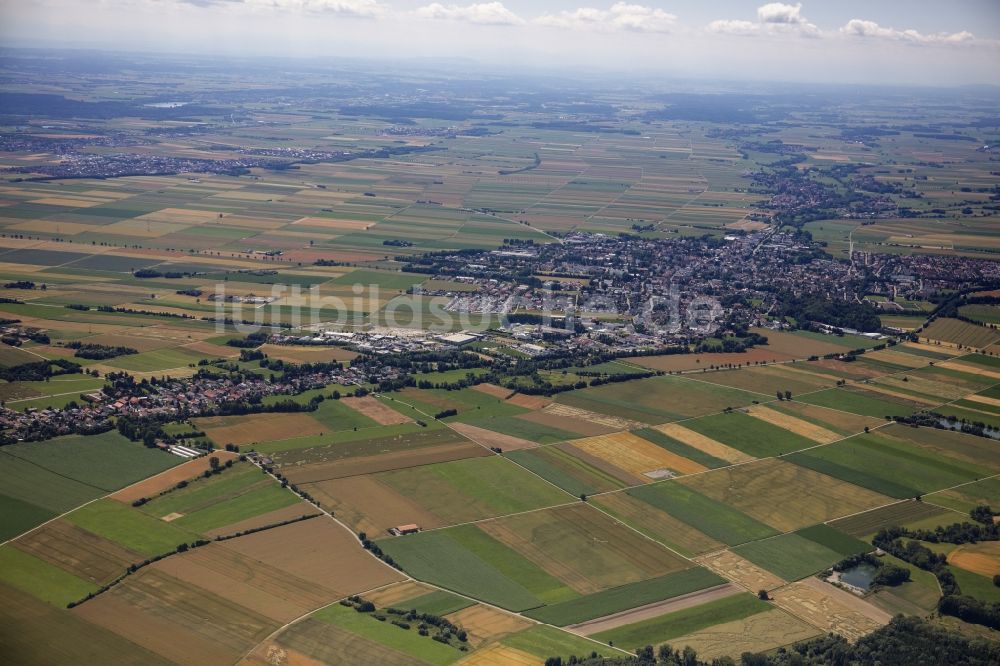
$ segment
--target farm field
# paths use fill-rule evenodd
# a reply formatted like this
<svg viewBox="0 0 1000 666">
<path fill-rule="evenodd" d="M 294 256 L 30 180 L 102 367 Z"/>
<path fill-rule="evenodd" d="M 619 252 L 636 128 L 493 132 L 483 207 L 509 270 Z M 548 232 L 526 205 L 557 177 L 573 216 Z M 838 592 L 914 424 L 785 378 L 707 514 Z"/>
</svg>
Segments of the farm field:
<svg viewBox="0 0 1000 666">
<path fill-rule="evenodd" d="M 383 535 L 389 527 L 414 523 L 424 528 L 439 527 L 540 508 L 568 502 L 573 499 L 500 456 L 472 458 L 403 469 L 306 485 L 306 489 L 356 531 L 362 531 L 374 536 Z"/>
<path fill-rule="evenodd" d="M 875 550 L 870 540 L 885 527 L 932 529 L 962 521 L 983 503 L 1000 509 L 1000 461 L 993 429 L 1000 427 L 1000 334 L 996 284 L 995 89 L 963 84 L 938 93 L 896 86 L 801 89 L 644 79 L 640 85 L 487 74 L 460 59 L 386 73 L 384 62 L 315 63 L 23 49 L 9 48 L 2 59 L 5 128 L 0 137 L 0 651 L 11 664 L 534 665 L 574 663 L 592 653 L 622 658 L 649 644 L 747 663 L 833 631 L 854 643 L 901 614 L 991 639 L 988 629 L 940 615 L 935 575 L 886 554 L 883 561 L 910 568 L 912 581 L 858 597 L 815 576 L 841 559 Z M 562 12 L 491 5 L 396 8 L 365 2 L 255 3 L 256 23 L 295 11 L 319 30 L 357 13 L 359 30 L 399 19 L 481 35 L 580 27 L 611 44 L 695 34 L 658 10 L 631 5 Z M 752 56 L 758 39 L 837 32 L 827 15 L 791 4 L 697 28 L 719 41 L 739 23 Z M 1000 602 L 996 541 L 935 544 L 965 595 Z M 990 46 L 986 27 L 973 25 L 975 39 L 911 31 L 897 46 L 961 59 Z M 892 48 L 888 17 L 875 34 L 805 42 L 820 47 Z M 181 19 L 228 14 L 249 9 L 188 1 Z"/>
<path fill-rule="evenodd" d="M 744 618 L 711 626 L 673 639 L 671 644 L 681 644 L 693 648 L 703 658 L 712 658 L 724 656 L 735 658 L 745 652 L 755 652 L 772 650 L 814 637 L 821 633 L 813 626 L 802 619 L 786 612 L 776 609 L 752 614 Z"/>
<path fill-rule="evenodd" d="M 688 379 L 667 376 L 638 380 L 621 384 L 610 385 L 562 394 L 556 399 L 558 403 L 651 424 L 657 424 L 721 411 L 726 407 L 737 407 L 748 404 L 754 399 L 760 399 L 759 395 L 737 389 L 713 385 Z"/>
<path fill-rule="evenodd" d="M 884 496 L 857 486 L 791 463 L 783 459 L 770 459 L 677 480 L 680 484 L 715 501 L 731 507 L 778 531 L 790 531 L 885 504 L 892 500 Z"/>
<path fill-rule="evenodd" d="M 955 346 L 970 347 L 979 349 L 984 348 L 1000 339 L 1000 335 L 996 330 L 968 323 L 955 319 L 940 318 L 934 321 L 919 334 L 922 340 L 926 340 L 930 342 L 939 342 Z"/>
<path fill-rule="evenodd" d="M 736 554 L 788 581 L 795 581 L 816 573 L 849 556 L 869 551 L 872 547 L 868 544 L 851 537 L 825 525 L 816 526 L 743 545 L 733 549 Z"/>
<path fill-rule="evenodd" d="M 650 645 L 656 646 L 663 643 L 670 643 L 674 639 L 716 625 L 741 620 L 756 614 L 769 611 L 770 606 L 748 594 L 739 594 L 703 604 L 690 609 L 681 610 L 593 635 L 595 639 L 632 649 Z"/>
<path fill-rule="evenodd" d="M 116 433 L 106 433 L 87 437 L 75 436 L 52 439 L 45 442 L 16 444 L 4 447 L 0 454 L 0 480 L 2 484 L 0 503 L 7 509 L 0 520 L 0 538 L 6 540 L 66 511 L 153 474 L 166 470 L 180 463 L 180 459 L 160 451 L 144 448 L 141 444 L 130 442 Z"/>
<path fill-rule="evenodd" d="M 380 541 L 379 545 L 413 575 L 464 594 L 514 610 L 524 610 L 581 598 L 613 588 L 667 575 L 692 566 L 665 549 L 617 525 L 598 512 L 585 506 L 572 506 L 553 510 L 514 515 L 481 523 Z M 584 607 L 621 602 L 601 601 L 603 597 L 579 602 Z"/>
<path fill-rule="evenodd" d="M 898 499 L 908 498 L 977 479 L 982 476 L 982 465 L 964 461 L 952 455 L 946 456 L 915 444 L 904 427 L 894 426 L 873 433 L 860 435 L 829 446 L 787 456 L 787 460 L 808 468 Z"/>
</svg>

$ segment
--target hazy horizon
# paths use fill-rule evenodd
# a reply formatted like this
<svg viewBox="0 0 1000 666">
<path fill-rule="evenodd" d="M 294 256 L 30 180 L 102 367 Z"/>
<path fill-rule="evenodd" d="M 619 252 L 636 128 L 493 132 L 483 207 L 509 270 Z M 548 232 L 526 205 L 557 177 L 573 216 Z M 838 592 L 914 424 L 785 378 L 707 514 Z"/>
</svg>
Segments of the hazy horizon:
<svg viewBox="0 0 1000 666">
<path fill-rule="evenodd" d="M 5 4 L 0 11 L 0 44 L 5 47 L 68 48 L 216 56 L 265 56 L 357 58 L 412 62 L 460 60 L 498 73 L 553 73 L 569 70 L 581 76 L 621 73 L 681 79 L 710 79 L 723 81 L 942 86 L 1000 83 L 1000 4 L 986 0 L 958 0 L 946 6 L 894 2 L 774 3 L 734 0 L 705 4 L 687 1 L 635 3 L 550 1 L 533 3 L 518 0 L 459 4 L 394 0 L 106 0 L 77 2 L 42 0 L 36 3 Z"/>
</svg>

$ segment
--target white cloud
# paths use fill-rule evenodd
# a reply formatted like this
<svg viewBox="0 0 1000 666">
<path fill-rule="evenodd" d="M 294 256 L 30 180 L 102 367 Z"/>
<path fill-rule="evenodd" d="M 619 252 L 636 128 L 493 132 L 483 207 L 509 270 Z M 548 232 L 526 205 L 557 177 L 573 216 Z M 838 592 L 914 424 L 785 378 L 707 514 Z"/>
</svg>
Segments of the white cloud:
<svg viewBox="0 0 1000 666">
<path fill-rule="evenodd" d="M 899 30 L 889 27 L 883 27 L 872 21 L 857 19 L 853 19 L 840 29 L 841 33 L 849 37 L 881 39 L 906 42 L 917 44 L 958 44 L 972 41 L 976 38 L 971 32 L 965 31 L 954 33 L 923 34 L 915 30 Z"/>
<path fill-rule="evenodd" d="M 757 22 L 736 19 L 732 20 L 717 20 L 710 23 L 707 27 L 708 31 L 721 34 L 744 36 L 765 35 L 786 35 L 804 37 L 820 37 L 822 34 L 819 28 L 808 20 L 801 12 L 801 3 L 793 5 L 777 2 L 761 5 L 757 10 Z"/>
<path fill-rule="evenodd" d="M 235 8 L 242 7 L 257 11 L 266 11 L 331 14 L 351 17 L 370 18 L 378 18 L 389 14 L 389 8 L 375 0 L 176 0 L 181 4 L 186 4 L 198 7 L 224 7 Z"/>
<path fill-rule="evenodd" d="M 443 5 L 436 2 L 417 9 L 413 12 L 418 18 L 460 21 L 488 25 L 520 25 L 526 22 L 499 2 L 478 3 L 465 6 L 453 5 Z"/>
<path fill-rule="evenodd" d="M 661 9 L 623 2 L 617 2 L 607 10 L 585 7 L 570 11 L 562 11 L 555 14 L 544 14 L 533 20 L 536 24 L 544 26 L 571 29 L 623 30 L 635 32 L 662 33 L 669 32 L 678 17 Z"/>
<path fill-rule="evenodd" d="M 786 4 L 778 2 L 773 2 L 758 7 L 757 11 L 758 21 L 762 23 L 787 24 L 802 24 L 807 23 L 806 19 L 801 14 L 801 3 L 794 5 Z"/>
<path fill-rule="evenodd" d="M 738 35 L 753 35 L 759 33 L 761 29 L 761 24 L 749 21 L 741 20 L 717 20 L 712 22 L 708 26 L 708 30 L 716 33 Z"/>
</svg>

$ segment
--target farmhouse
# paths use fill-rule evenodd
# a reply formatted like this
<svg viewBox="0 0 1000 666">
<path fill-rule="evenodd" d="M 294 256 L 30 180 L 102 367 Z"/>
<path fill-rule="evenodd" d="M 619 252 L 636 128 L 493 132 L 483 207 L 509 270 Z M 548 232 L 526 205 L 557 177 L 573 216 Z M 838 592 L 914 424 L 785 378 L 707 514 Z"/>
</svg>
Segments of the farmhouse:
<svg viewBox="0 0 1000 666">
<path fill-rule="evenodd" d="M 407 524 L 388 529 L 391 535 L 398 536 L 414 534 L 420 531 L 420 527 L 416 524 Z"/>
</svg>

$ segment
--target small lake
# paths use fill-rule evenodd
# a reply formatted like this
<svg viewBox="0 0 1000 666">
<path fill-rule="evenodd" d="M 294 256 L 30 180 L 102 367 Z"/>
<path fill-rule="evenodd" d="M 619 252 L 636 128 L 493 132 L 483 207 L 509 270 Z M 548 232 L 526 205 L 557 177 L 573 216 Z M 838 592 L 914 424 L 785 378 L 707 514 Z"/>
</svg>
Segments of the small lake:
<svg viewBox="0 0 1000 666">
<path fill-rule="evenodd" d="M 144 106 L 152 108 L 166 108 L 166 109 L 183 107 L 188 104 L 188 102 L 174 101 L 166 102 L 149 103 L 144 105 Z"/>
<path fill-rule="evenodd" d="M 865 562 L 840 573 L 840 580 L 845 583 L 866 591 L 870 588 L 877 574 L 878 568 Z"/>
</svg>

